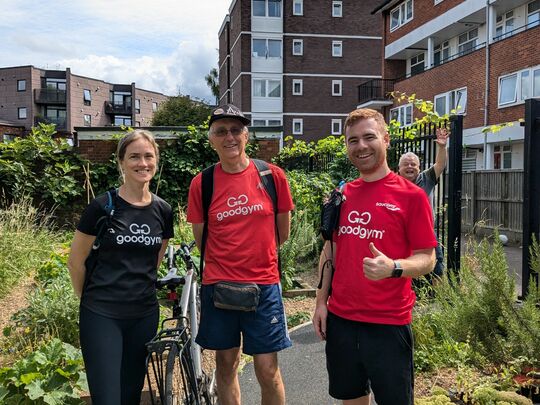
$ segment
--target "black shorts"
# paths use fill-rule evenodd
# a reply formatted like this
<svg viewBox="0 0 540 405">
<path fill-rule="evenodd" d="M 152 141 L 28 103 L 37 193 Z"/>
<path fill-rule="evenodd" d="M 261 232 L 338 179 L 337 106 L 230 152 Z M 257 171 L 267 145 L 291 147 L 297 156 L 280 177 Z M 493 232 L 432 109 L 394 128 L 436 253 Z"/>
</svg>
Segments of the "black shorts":
<svg viewBox="0 0 540 405">
<path fill-rule="evenodd" d="M 368 394 L 371 388 L 378 405 L 413 405 L 413 385 L 414 381 L 413 358 L 413 339 L 410 325 L 393 325 L 375 324 L 353 321 L 341 318 L 329 312 L 327 321 L 326 344 L 326 350 L 327 368 L 329 376 L 329 395 L 337 399 L 344 400 L 351 400 Z"/>
</svg>

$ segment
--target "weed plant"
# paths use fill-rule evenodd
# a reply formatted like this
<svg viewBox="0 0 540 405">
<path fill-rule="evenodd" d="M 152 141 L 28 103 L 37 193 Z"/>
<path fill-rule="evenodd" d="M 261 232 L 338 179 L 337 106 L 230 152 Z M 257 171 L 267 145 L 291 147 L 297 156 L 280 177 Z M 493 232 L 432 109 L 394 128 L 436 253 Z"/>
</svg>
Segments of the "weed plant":
<svg viewBox="0 0 540 405">
<path fill-rule="evenodd" d="M 30 199 L 25 197 L 7 206 L 0 207 L 0 298 L 6 296 L 20 280 L 28 275 L 45 260 L 58 242 L 60 234 L 51 227 L 51 215 L 32 206 Z"/>
</svg>

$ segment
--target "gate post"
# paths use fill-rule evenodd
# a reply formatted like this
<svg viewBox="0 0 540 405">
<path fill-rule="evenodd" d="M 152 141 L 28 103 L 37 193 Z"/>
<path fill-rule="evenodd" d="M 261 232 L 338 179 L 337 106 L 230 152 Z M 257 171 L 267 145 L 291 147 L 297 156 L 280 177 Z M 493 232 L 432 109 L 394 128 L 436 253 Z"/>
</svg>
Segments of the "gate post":
<svg viewBox="0 0 540 405">
<path fill-rule="evenodd" d="M 451 136 L 449 140 L 448 189 L 448 228 L 447 251 L 447 269 L 451 269 L 458 274 L 460 267 L 461 233 L 461 208 L 462 186 L 462 159 L 463 115 L 455 115 L 450 118 L 450 124 Z"/>
<path fill-rule="evenodd" d="M 532 234 L 536 235 L 536 240 L 540 242 L 539 238 L 540 226 L 540 166 L 538 163 L 538 156 L 540 156 L 540 101 L 533 99 L 526 99 L 525 105 L 524 157 L 523 212 L 523 232 L 522 255 L 522 298 L 527 295 L 529 285 L 530 269 L 530 259 L 529 248 L 532 243 Z M 536 283 L 538 286 L 538 277 L 536 274 Z"/>
</svg>

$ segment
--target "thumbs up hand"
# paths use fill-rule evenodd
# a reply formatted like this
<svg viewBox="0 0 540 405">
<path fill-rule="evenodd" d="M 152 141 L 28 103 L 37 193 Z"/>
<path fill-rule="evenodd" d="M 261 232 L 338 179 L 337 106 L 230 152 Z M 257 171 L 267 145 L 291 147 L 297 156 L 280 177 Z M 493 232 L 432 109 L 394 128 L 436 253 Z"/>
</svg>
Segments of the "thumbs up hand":
<svg viewBox="0 0 540 405">
<path fill-rule="evenodd" d="M 374 243 L 369 243 L 369 248 L 374 258 L 366 257 L 363 260 L 363 269 L 365 277 L 371 280 L 379 280 L 390 277 L 394 268 L 394 262 L 375 247 Z"/>
</svg>

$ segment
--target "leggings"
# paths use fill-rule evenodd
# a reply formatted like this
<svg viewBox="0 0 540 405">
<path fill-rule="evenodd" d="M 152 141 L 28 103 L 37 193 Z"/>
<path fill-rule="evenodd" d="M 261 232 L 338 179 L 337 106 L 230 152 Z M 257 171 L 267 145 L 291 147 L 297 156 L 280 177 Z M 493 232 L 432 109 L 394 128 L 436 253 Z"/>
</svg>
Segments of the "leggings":
<svg viewBox="0 0 540 405">
<path fill-rule="evenodd" d="M 131 319 L 115 319 L 102 316 L 84 307 L 80 307 L 80 342 L 86 370 L 88 383 L 93 405 L 139 405 L 146 371 L 146 349 L 145 344 L 152 339 L 156 332 L 159 319 L 159 311 L 158 307 L 152 314 L 141 318 Z"/>
</svg>

